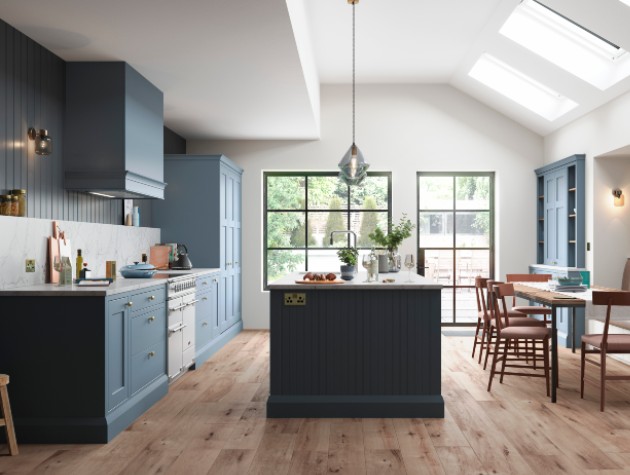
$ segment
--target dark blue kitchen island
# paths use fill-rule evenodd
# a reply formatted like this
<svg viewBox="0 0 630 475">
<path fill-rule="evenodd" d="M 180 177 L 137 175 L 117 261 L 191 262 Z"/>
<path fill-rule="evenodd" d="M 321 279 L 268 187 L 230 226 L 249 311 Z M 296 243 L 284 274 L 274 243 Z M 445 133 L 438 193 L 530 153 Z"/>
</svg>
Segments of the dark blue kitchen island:
<svg viewBox="0 0 630 475">
<path fill-rule="evenodd" d="M 444 418 L 444 403 L 441 392 L 441 286 L 419 275 L 412 275 L 413 283 L 407 283 L 407 273 L 379 275 L 379 282 L 364 284 L 365 274 L 360 274 L 352 281 L 341 284 L 296 284 L 303 274 L 292 274 L 270 284 L 271 345 L 270 352 L 270 394 L 267 404 L 267 417 L 278 417 L 403 417 Z M 395 278 L 395 283 L 383 283 L 383 278 Z"/>
</svg>

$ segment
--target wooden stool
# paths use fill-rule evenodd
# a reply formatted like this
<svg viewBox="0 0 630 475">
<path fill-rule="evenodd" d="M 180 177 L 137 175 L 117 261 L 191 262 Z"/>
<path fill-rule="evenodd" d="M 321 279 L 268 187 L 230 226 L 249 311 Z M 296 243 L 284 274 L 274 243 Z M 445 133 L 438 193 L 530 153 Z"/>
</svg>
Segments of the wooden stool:
<svg viewBox="0 0 630 475">
<path fill-rule="evenodd" d="M 9 376 L 4 374 L 0 374 L 0 407 L 2 411 L 3 418 L 0 421 L 0 425 L 5 427 L 10 455 L 18 455 L 19 451 L 18 450 L 17 441 L 15 433 L 9 400 L 7 386 L 9 383 Z"/>
</svg>

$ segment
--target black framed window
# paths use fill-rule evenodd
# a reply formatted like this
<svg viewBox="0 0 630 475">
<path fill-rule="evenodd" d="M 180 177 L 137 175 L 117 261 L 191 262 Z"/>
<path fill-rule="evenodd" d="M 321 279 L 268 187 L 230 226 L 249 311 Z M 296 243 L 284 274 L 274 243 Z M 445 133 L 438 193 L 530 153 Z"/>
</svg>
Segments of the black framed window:
<svg viewBox="0 0 630 475">
<path fill-rule="evenodd" d="M 348 186 L 338 179 L 338 172 L 265 172 L 263 176 L 264 184 L 264 263 L 263 282 L 264 286 L 288 273 L 298 271 L 338 271 L 340 263 L 336 255 L 338 249 L 354 244 L 348 234 L 336 234 L 331 245 L 330 232 L 338 230 L 351 230 L 357 234 L 357 247 L 361 253 L 369 252 L 372 247 L 377 248 L 368 236 L 377 226 L 386 231 L 391 220 L 391 172 L 370 172 L 360 186 Z"/>
<path fill-rule="evenodd" d="M 494 172 L 417 172 L 418 186 L 418 258 L 421 274 L 443 285 L 442 294 L 442 325 L 470 325 L 477 322 L 477 310 L 474 283 L 475 276 L 494 277 L 494 230 L 495 226 L 494 197 Z"/>
</svg>

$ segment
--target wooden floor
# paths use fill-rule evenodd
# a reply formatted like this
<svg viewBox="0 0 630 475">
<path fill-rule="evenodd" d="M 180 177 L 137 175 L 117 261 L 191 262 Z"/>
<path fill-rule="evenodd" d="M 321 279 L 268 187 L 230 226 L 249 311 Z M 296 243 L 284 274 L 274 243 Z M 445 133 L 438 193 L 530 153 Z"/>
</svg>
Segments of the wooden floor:
<svg viewBox="0 0 630 475">
<path fill-rule="evenodd" d="M 488 372 L 484 372 L 470 356 L 472 338 L 468 337 L 443 337 L 443 393 L 446 403 L 446 417 L 442 419 L 265 419 L 265 404 L 268 388 L 268 332 L 248 331 L 240 334 L 224 349 L 201 368 L 186 375 L 171 387 L 168 395 L 108 445 L 20 445 L 20 456 L 0 456 L 0 473 L 73 474 L 251 474 L 266 473 L 275 475 L 312 473 L 407 474 L 613 474 L 630 473 L 630 382 L 610 382 L 607 412 L 600 414 L 595 385 L 587 386 L 587 398 L 583 401 L 578 397 L 579 355 L 561 350 L 561 386 L 557 404 L 548 403 L 542 379 L 506 377 L 504 384 L 495 384 L 492 394 L 486 392 Z"/>
</svg>

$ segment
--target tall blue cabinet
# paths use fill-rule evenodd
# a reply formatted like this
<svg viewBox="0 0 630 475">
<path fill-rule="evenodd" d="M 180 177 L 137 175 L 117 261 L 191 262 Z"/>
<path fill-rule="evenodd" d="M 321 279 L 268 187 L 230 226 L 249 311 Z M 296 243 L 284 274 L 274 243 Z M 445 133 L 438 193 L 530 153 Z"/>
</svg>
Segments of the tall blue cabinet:
<svg viewBox="0 0 630 475">
<path fill-rule="evenodd" d="M 213 342 L 197 341 L 197 357 L 195 363 L 200 364 L 242 328 L 241 283 L 241 183 L 242 169 L 223 155 L 165 155 L 164 174 L 167 185 L 164 200 L 152 203 L 152 226 L 161 228 L 162 242 L 185 243 L 194 268 L 217 268 L 221 270 L 216 280 L 215 294 L 218 317 L 218 330 L 206 333 L 212 336 Z"/>
<path fill-rule="evenodd" d="M 530 266 L 530 273 L 540 273 L 551 274 L 554 278 L 565 276 L 568 270 L 584 268 L 586 251 L 585 230 L 585 155 L 576 154 L 535 170 L 537 177 L 537 263 Z M 584 332 L 584 309 L 576 309 L 575 329 L 570 309 L 559 309 L 557 323 L 559 344 L 569 348 L 575 340 L 579 346 L 580 337 Z"/>
</svg>

